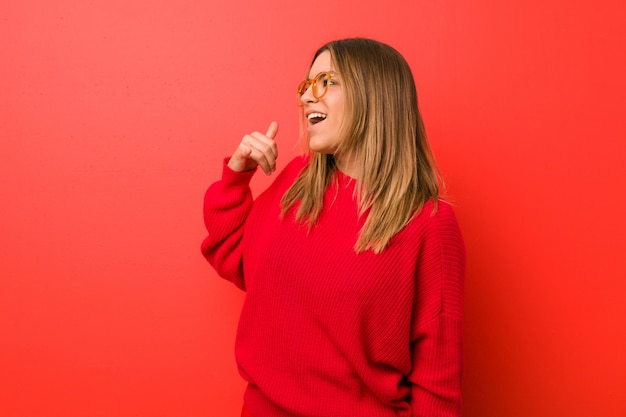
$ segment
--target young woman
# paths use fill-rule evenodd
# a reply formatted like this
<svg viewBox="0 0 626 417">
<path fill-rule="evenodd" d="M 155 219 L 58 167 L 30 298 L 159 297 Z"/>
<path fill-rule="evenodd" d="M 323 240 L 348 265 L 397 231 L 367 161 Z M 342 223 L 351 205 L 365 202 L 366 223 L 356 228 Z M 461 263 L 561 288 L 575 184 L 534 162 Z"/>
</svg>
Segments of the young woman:
<svg viewBox="0 0 626 417">
<path fill-rule="evenodd" d="M 204 215 L 208 236 L 202 244 L 202 252 L 219 274 L 247 292 L 241 315 L 235 349 L 239 372 L 248 383 L 244 398 L 244 415 L 256 417 L 378 417 L 457 416 L 461 414 L 462 316 L 465 252 L 461 233 L 451 206 L 439 198 L 439 177 L 418 109 L 415 84 L 408 64 L 395 49 L 376 41 L 358 38 L 330 42 L 316 52 L 307 77 L 297 89 L 308 152 L 290 162 L 266 191 L 253 201 L 248 183 L 259 166 L 267 175 L 275 171 L 277 123 L 273 122 L 265 134 L 257 132 L 244 136 L 233 155 L 225 161 L 222 178 L 206 191 Z"/>
</svg>

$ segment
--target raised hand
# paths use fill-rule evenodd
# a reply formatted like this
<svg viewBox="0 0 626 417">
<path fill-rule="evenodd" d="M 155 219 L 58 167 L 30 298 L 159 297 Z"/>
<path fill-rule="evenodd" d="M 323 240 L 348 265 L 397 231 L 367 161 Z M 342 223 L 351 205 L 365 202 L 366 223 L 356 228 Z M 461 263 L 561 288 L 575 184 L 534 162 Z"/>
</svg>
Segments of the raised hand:
<svg viewBox="0 0 626 417">
<path fill-rule="evenodd" d="M 278 130 L 278 123 L 274 121 L 269 126 L 267 132 L 264 134 L 256 131 L 252 133 L 245 135 L 231 157 L 228 163 L 229 168 L 237 172 L 249 171 L 258 166 L 269 176 L 276 168 L 276 160 L 278 155 L 277 148 L 274 138 Z"/>
</svg>

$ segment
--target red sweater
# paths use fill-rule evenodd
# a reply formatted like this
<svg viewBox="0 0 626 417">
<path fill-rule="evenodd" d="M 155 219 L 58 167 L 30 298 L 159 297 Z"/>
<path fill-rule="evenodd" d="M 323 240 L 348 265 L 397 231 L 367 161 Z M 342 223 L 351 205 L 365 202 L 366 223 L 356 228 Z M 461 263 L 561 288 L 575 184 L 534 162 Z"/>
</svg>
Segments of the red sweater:
<svg viewBox="0 0 626 417">
<path fill-rule="evenodd" d="M 244 397 L 245 407 L 256 417 L 378 417 L 459 416 L 461 412 L 462 338 L 462 302 L 465 256 L 463 240 L 452 208 L 442 200 L 435 213 L 431 202 L 391 240 L 387 248 L 378 255 L 368 250 L 357 255 L 353 249 L 364 219 L 359 217 L 354 194 L 355 181 L 341 173 L 326 192 L 322 213 L 311 231 L 295 221 L 293 209 L 281 220 L 280 199 L 306 163 L 304 158 L 296 158 L 285 168 L 268 189 L 254 201 L 248 184 L 254 172 L 237 173 L 224 166 L 222 180 L 211 185 L 205 196 L 204 217 L 209 236 L 202 242 L 202 252 L 219 274 L 247 292 L 239 323 L 235 351 L 239 371 L 248 384 Z"/>
</svg>

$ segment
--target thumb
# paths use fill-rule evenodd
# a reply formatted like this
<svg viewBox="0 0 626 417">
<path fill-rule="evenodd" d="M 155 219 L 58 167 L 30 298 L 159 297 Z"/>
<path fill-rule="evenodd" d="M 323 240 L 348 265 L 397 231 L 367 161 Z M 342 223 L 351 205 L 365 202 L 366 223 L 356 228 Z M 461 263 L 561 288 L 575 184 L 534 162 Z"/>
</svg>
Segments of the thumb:
<svg viewBox="0 0 626 417">
<path fill-rule="evenodd" d="M 278 124 L 276 121 L 272 121 L 269 126 L 267 131 L 266 136 L 270 138 L 270 139 L 274 139 L 278 130 Z"/>
</svg>

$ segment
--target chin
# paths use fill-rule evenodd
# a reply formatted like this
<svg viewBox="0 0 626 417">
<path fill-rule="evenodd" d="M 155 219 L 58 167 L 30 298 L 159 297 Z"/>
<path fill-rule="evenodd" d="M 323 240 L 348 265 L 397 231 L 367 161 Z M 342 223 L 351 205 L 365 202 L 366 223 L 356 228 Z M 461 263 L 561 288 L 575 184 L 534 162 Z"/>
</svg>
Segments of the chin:
<svg viewBox="0 0 626 417">
<path fill-rule="evenodd" d="M 322 154 L 334 154 L 334 150 L 332 148 L 322 147 L 309 146 L 309 149 L 314 152 Z"/>
<path fill-rule="evenodd" d="M 310 140 L 309 141 L 309 149 L 312 151 L 324 154 L 334 154 L 334 153 L 336 149 L 336 145 L 329 143 L 324 143 L 320 141 Z"/>
</svg>

